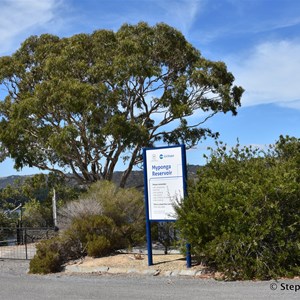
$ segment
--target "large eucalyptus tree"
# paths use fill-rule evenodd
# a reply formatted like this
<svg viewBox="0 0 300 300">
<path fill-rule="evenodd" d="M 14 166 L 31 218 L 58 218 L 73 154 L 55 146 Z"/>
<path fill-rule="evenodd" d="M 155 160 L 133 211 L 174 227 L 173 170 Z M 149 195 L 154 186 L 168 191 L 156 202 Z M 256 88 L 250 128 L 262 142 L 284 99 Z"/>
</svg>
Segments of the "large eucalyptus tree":
<svg viewBox="0 0 300 300">
<path fill-rule="evenodd" d="M 78 34 L 68 38 L 61 38 L 48 34 L 28 37 L 14 54 L 0 58 L 0 85 L 6 88 L 6 96 L 0 103 L 0 159 L 11 157 L 15 162 L 15 167 L 32 166 L 45 170 L 62 172 L 65 168 L 71 170 L 80 182 L 88 183 L 103 179 L 111 180 L 118 161 L 123 160 L 126 166 L 120 185 L 124 186 L 133 166 L 141 162 L 141 151 L 143 147 L 152 146 L 160 141 L 166 144 L 185 143 L 188 147 L 197 144 L 201 138 L 217 134 L 201 126 L 207 119 L 219 112 L 225 113 L 231 112 L 235 115 L 243 91 L 241 87 L 234 86 L 234 76 L 229 72 L 223 62 L 213 62 L 202 57 L 199 51 L 192 46 L 179 31 L 165 24 L 158 24 L 152 27 L 143 22 L 136 25 L 124 25 L 116 32 L 105 30 L 98 30 L 90 34 Z"/>
</svg>

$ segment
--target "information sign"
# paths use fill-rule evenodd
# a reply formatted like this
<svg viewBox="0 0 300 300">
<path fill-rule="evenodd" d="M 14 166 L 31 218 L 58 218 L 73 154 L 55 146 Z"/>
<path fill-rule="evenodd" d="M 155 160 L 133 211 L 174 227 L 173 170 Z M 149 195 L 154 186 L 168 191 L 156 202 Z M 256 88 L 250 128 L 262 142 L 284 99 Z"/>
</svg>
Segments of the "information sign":
<svg viewBox="0 0 300 300">
<path fill-rule="evenodd" d="M 144 149 L 144 164 L 146 197 L 148 208 L 149 220 L 156 221 L 169 221 L 176 220 L 176 214 L 174 208 L 174 204 L 184 198 L 186 179 L 186 171 L 185 148 L 183 144 L 179 146 L 174 146 L 159 148 L 154 148 Z"/>
</svg>

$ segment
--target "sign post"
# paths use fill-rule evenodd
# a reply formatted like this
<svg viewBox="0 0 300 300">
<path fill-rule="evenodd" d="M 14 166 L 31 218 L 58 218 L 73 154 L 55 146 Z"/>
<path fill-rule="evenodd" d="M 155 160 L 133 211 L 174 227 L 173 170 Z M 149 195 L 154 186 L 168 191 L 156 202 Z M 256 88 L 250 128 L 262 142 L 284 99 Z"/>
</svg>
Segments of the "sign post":
<svg viewBox="0 0 300 300">
<path fill-rule="evenodd" d="M 174 207 L 175 204 L 183 199 L 186 194 L 186 181 L 187 177 L 186 166 L 186 153 L 184 145 L 180 145 L 176 146 L 172 146 L 156 148 L 143 148 L 144 174 L 145 198 L 146 222 L 147 246 L 148 252 L 148 266 L 153 265 L 152 252 L 151 223 L 153 221 L 161 222 L 172 221 L 176 221 L 176 213 Z"/>
</svg>

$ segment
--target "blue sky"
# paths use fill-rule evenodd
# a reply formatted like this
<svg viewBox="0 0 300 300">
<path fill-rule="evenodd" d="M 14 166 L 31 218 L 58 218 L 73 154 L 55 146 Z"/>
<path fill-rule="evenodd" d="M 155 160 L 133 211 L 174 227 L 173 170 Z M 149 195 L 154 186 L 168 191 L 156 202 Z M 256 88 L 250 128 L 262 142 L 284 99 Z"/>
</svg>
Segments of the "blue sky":
<svg viewBox="0 0 300 300">
<path fill-rule="evenodd" d="M 300 137 L 300 1 L 296 0 L 84 0 L 0 0 L 0 56 L 11 54 L 19 48 L 21 42 L 31 35 L 49 33 L 64 37 L 84 32 L 91 33 L 97 29 L 111 29 L 116 31 L 124 23 L 136 24 L 140 21 L 145 21 L 152 25 L 163 22 L 175 27 L 183 33 L 189 42 L 195 46 L 207 59 L 224 61 L 236 79 L 236 84 L 243 86 L 245 90 L 241 106 L 236 117 L 229 115 L 217 115 L 205 124 L 221 134 L 220 139 L 230 145 L 235 145 L 237 137 L 242 145 L 253 145 L 264 146 L 275 142 L 280 134 Z M 207 139 L 194 149 L 187 151 L 187 159 L 190 164 L 203 164 L 202 154 L 206 147 L 214 143 Z M 7 160 L 0 164 L 0 176 L 18 175 L 38 173 L 36 169 L 24 168 L 20 173 L 13 169 L 13 161 Z"/>
</svg>

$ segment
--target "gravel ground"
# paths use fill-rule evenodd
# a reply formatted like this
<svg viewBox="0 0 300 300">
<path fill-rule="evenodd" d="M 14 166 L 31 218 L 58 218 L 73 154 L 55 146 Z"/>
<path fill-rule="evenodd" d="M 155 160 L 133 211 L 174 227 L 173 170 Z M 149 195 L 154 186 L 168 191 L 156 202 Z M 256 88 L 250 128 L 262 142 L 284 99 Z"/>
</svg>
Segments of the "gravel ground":
<svg viewBox="0 0 300 300">
<path fill-rule="evenodd" d="M 80 266 L 84 268 L 95 267 L 106 267 L 110 269 L 120 269 L 121 273 L 123 273 L 127 270 L 138 271 L 138 272 L 156 270 L 162 273 L 165 272 L 172 272 L 176 271 L 187 270 L 185 257 L 177 253 L 168 255 L 158 254 L 153 254 L 153 265 L 149 267 L 148 264 L 147 254 L 133 253 L 118 253 L 120 254 L 99 258 L 84 257 L 86 258 L 67 263 L 68 266 Z M 0 273 L 19 276 L 28 274 L 30 260 L 10 259 L 0 259 Z M 203 266 L 199 265 L 193 265 L 190 271 L 203 271 L 202 276 L 204 278 L 210 278 L 215 277 L 213 273 L 207 272 Z M 65 271 L 60 274 L 63 275 Z"/>
<path fill-rule="evenodd" d="M 185 257 L 179 254 L 163 255 L 165 254 L 157 254 L 153 255 L 153 265 L 148 267 L 148 262 L 147 255 L 127 254 L 119 254 L 100 258 L 85 257 L 84 259 L 68 263 L 68 265 L 81 266 L 81 268 L 98 267 L 116 268 L 122 270 L 135 270 L 137 271 L 156 270 L 160 272 L 172 272 L 176 271 L 187 270 Z M 201 271 L 205 277 L 211 277 L 215 274 L 209 274 L 204 266 L 200 265 L 194 265 L 188 270 L 195 271 Z"/>
<path fill-rule="evenodd" d="M 30 261 L 28 260 L 19 260 L 5 259 L 1 259 L 0 262 L 0 271 L 3 275 L 3 273 L 15 275 L 22 275 L 27 274 L 27 273 L 29 269 L 29 265 Z"/>
</svg>

